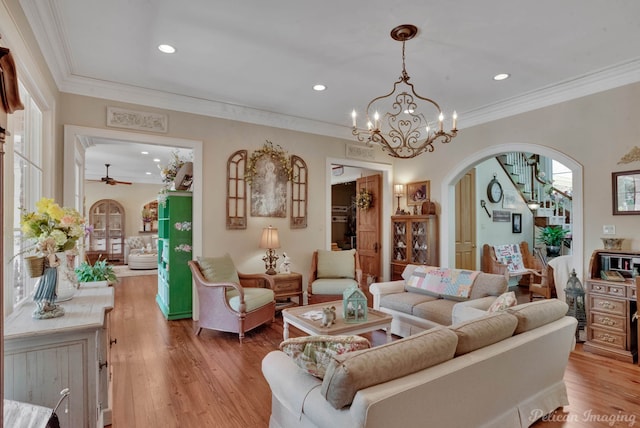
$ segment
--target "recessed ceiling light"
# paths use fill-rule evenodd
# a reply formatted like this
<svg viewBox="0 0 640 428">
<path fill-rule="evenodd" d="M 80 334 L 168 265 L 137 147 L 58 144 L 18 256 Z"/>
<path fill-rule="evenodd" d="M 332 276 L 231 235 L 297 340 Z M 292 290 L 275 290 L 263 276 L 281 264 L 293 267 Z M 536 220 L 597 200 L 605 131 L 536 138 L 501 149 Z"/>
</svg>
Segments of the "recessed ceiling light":
<svg viewBox="0 0 640 428">
<path fill-rule="evenodd" d="M 504 80 L 510 77 L 510 74 L 506 73 L 502 73 L 495 75 L 493 78 L 493 80 L 498 81 Z"/>
<path fill-rule="evenodd" d="M 150 154 L 149 153 L 148 151 L 141 151 L 141 154 L 146 155 Z"/>
<path fill-rule="evenodd" d="M 153 161 L 155 162 L 159 162 L 162 161 L 158 158 L 154 158 Z"/>
<path fill-rule="evenodd" d="M 317 84 L 313 86 L 313 89 L 316 91 L 322 91 L 326 90 L 326 86 L 322 84 Z"/>
<path fill-rule="evenodd" d="M 167 44 L 162 44 L 158 46 L 158 48 L 161 52 L 171 54 L 171 53 L 175 53 L 176 49 L 172 46 Z"/>
<path fill-rule="evenodd" d="M 152 175 L 152 173 L 148 171 L 144 173 L 147 175 Z"/>
</svg>

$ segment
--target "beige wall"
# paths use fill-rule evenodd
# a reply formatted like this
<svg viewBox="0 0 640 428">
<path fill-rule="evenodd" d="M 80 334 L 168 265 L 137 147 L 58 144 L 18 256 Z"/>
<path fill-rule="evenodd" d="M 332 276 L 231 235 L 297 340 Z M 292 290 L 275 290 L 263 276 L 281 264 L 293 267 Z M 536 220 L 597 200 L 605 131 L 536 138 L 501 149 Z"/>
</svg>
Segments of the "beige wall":
<svg viewBox="0 0 640 428">
<path fill-rule="evenodd" d="M 170 136 L 204 140 L 204 201 L 203 254 L 214 254 L 227 250 L 244 270 L 262 269 L 262 251 L 256 247 L 260 229 L 270 224 L 280 229 L 283 248 L 292 258 L 294 269 L 306 275 L 311 253 L 314 249 L 325 247 L 325 216 L 326 208 L 325 161 L 327 157 L 341 158 L 344 154 L 344 140 L 176 112 L 167 112 L 169 116 Z M 463 130 L 451 144 L 437 146 L 435 152 L 409 160 L 395 160 L 395 182 L 430 180 L 432 199 L 442 201 L 443 177 L 462 166 L 477 152 L 492 146 L 524 143 L 553 149 L 573 159 L 584 168 L 584 263 L 586 269 L 591 251 L 601 247 L 602 224 L 614 224 L 618 236 L 628 238 L 624 245 L 628 248 L 640 249 L 640 239 L 637 216 L 612 216 L 611 211 L 611 172 L 639 168 L 640 164 L 618 165 L 618 160 L 640 141 L 640 125 L 632 118 L 640 112 L 640 84 L 635 84 Z M 233 151 L 243 148 L 251 151 L 261 147 L 266 139 L 280 145 L 289 153 L 301 156 L 308 163 L 310 176 L 309 225 L 307 229 L 291 230 L 287 219 L 249 217 L 249 228 L 243 231 L 229 231 L 225 229 L 225 200 L 226 160 Z M 67 94 L 62 94 L 59 124 L 67 123 L 103 128 L 107 105 L 141 108 L 115 102 Z M 380 153 L 379 161 L 390 162 L 389 156 Z M 440 216 L 449 215 L 440 208 Z M 395 203 L 390 196 L 389 204 Z"/>
</svg>

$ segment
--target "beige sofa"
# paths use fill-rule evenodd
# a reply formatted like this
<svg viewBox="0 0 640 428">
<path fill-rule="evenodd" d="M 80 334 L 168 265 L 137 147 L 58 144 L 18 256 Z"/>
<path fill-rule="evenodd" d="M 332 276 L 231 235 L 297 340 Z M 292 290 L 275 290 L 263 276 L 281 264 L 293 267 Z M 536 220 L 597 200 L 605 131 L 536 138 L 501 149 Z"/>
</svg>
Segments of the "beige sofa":
<svg viewBox="0 0 640 428">
<path fill-rule="evenodd" d="M 271 428 L 304 427 L 370 427 L 526 427 L 555 409 L 569 404 L 563 376 L 574 342 L 577 320 L 566 315 L 567 304 L 556 299 L 528 303 L 450 327 L 441 326 L 384 345 L 334 356 L 328 365 L 323 380 L 313 376 L 302 369 L 283 351 L 272 351 L 262 361 L 262 371 L 272 391 L 272 412 L 269 423 Z"/>
<path fill-rule="evenodd" d="M 473 281 L 468 297 L 464 299 L 455 296 L 437 295 L 409 285 L 409 281 L 418 265 L 408 264 L 402 274 L 403 280 L 375 283 L 370 286 L 369 290 L 373 297 L 373 308 L 393 315 L 392 328 L 392 333 L 402 337 L 406 337 L 436 326 L 442 325 L 446 326 L 451 325 L 453 321 L 452 314 L 464 307 L 471 307 L 483 310 L 488 309 L 497 297 L 507 290 L 508 284 L 504 275 L 490 274 L 474 271 L 477 275 Z"/>
</svg>

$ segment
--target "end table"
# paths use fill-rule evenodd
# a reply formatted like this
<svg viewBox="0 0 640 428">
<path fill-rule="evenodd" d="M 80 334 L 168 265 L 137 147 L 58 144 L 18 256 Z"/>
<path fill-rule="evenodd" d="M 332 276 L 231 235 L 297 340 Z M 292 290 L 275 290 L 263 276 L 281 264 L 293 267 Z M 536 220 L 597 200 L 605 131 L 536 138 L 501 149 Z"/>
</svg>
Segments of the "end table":
<svg viewBox="0 0 640 428">
<path fill-rule="evenodd" d="M 291 300 L 292 297 L 297 297 L 298 299 L 297 305 L 302 307 L 303 303 L 302 278 L 302 274 L 294 272 L 288 274 L 284 273 L 275 274 L 273 277 L 275 284 L 273 291 L 274 291 L 276 300 L 276 309 L 280 310 L 287 307 L 296 305 L 296 302 Z"/>
</svg>

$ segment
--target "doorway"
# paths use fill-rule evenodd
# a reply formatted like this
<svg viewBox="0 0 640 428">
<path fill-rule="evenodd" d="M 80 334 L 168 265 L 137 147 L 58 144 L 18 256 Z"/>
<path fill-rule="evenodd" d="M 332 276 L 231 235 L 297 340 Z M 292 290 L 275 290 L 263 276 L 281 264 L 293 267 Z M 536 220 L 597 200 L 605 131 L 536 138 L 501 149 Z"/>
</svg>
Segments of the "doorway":
<svg viewBox="0 0 640 428">
<path fill-rule="evenodd" d="M 393 166 L 389 164 L 384 164 L 362 161 L 351 159 L 331 158 L 327 158 L 325 171 L 326 171 L 325 179 L 326 185 L 325 198 L 325 235 L 326 249 L 331 249 L 332 235 L 332 204 L 331 197 L 332 175 L 334 170 L 334 166 L 341 165 L 369 171 L 365 175 L 375 174 L 377 173 L 381 175 L 381 216 L 380 237 L 381 259 L 381 276 L 377 281 L 387 281 L 390 277 L 390 245 L 389 241 L 390 231 L 390 220 L 393 208 L 391 195 L 393 175 L 392 177 Z"/>
<path fill-rule="evenodd" d="M 536 153 L 548 158 L 559 161 L 571 170 L 573 179 L 573 243 L 574 266 L 581 277 L 584 272 L 583 199 L 583 168 L 578 162 L 562 153 L 548 147 L 533 144 L 516 143 L 492 146 L 475 153 L 462 160 L 456 165 L 451 170 L 442 180 L 441 186 L 442 212 L 455 212 L 456 204 L 455 185 L 474 166 L 487 159 L 509 152 L 521 152 Z M 441 220 L 441 239 L 440 243 L 441 265 L 446 266 L 452 266 L 455 261 L 455 218 L 442 215 Z"/>
<path fill-rule="evenodd" d="M 194 182 L 192 187 L 193 201 L 193 257 L 202 255 L 203 246 L 202 235 L 203 217 L 202 213 L 203 201 L 203 185 L 202 181 L 203 171 L 202 161 L 203 157 L 203 141 L 122 131 L 109 129 L 84 127 L 72 125 L 64 125 L 64 162 L 66 172 L 64 176 L 63 195 L 64 206 L 74 207 L 81 212 L 85 212 L 83 207 L 85 198 L 84 179 L 84 147 L 82 142 L 91 137 L 118 140 L 124 144 L 128 142 L 167 146 L 191 149 L 193 153 Z M 195 310 L 193 319 L 197 320 L 198 315 Z M 198 306 L 194 302 L 194 308 Z"/>
</svg>

